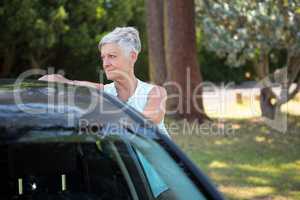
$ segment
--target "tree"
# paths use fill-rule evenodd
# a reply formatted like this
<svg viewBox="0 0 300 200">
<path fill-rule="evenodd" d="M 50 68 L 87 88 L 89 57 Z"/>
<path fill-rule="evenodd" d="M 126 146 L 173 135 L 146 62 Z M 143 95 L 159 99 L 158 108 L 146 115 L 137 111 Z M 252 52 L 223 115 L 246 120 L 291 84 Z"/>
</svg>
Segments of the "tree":
<svg viewBox="0 0 300 200">
<path fill-rule="evenodd" d="M 39 0 L 41 1 L 23 0 L 3 0 L 0 4 L 0 34 L 1 38 L 0 49 L 0 57 L 1 65 L 0 76 L 7 77 L 13 71 L 17 74 L 29 68 L 37 68 L 51 66 L 55 66 L 64 69 L 74 77 L 87 78 L 94 80 L 98 80 L 96 69 L 100 65 L 97 46 L 100 39 L 107 31 L 111 31 L 116 26 L 122 26 L 126 25 L 133 15 L 133 9 L 137 3 L 130 0 L 116 1 L 97 0 L 83 1 L 69 1 L 65 0 L 55 1 Z"/>
<path fill-rule="evenodd" d="M 147 19 L 147 36 L 148 40 L 149 58 L 149 68 L 150 80 L 161 86 L 166 80 L 167 76 L 165 56 L 164 41 L 164 19 L 163 21 L 164 16 L 163 11 L 164 7 L 163 6 L 164 4 L 162 0 L 146 0 L 145 5 L 146 3 Z"/>
<path fill-rule="evenodd" d="M 2 76 L 6 76 L 16 62 L 16 58 L 25 58 L 33 68 L 38 68 L 46 62 L 54 54 L 50 50 L 58 41 L 58 37 L 66 31 L 65 21 L 68 17 L 64 9 L 63 4 L 49 3 L 37 1 L 24 0 L 20 1 L 13 0 L 11 1 L 4 1 L 0 7 L 1 25 L 1 37 L 3 40 L 0 49 L 5 52 L 3 57 L 4 61 L 2 65 L 2 70 L 1 72 Z"/>
<path fill-rule="evenodd" d="M 165 27 L 164 31 L 165 39 L 165 49 L 167 68 L 167 80 L 171 83 L 173 83 L 171 88 L 169 88 L 169 96 L 171 97 L 168 102 L 168 110 L 176 111 L 175 114 L 180 117 L 184 117 L 188 120 L 196 120 L 201 123 L 206 117 L 203 107 L 202 96 L 202 89 L 201 87 L 202 79 L 199 66 L 197 62 L 195 26 L 195 6 L 193 0 L 181 1 L 183 0 L 164 0 L 165 12 Z M 173 98 L 175 94 L 179 94 L 178 98 Z M 178 85 L 180 87 L 173 87 Z"/>
<path fill-rule="evenodd" d="M 261 90 L 260 100 L 262 113 L 263 116 L 273 119 L 282 104 L 293 98 L 300 88 L 299 78 L 300 70 L 300 11 L 298 7 L 298 0 L 283 0 L 275 1 L 269 0 L 265 1 L 255 0 L 251 1 L 235 0 L 197 0 L 197 16 L 203 28 L 204 40 L 208 49 L 214 51 L 220 56 L 227 58 L 227 62 L 233 66 L 241 66 L 247 62 L 251 62 L 256 73 L 263 86 Z M 270 63 L 276 61 L 277 56 L 284 51 L 286 55 L 286 63 L 277 70 L 271 70 Z M 277 95 L 272 88 L 273 83 L 280 84 L 281 88 L 280 94 Z M 296 87 L 291 87 L 296 81 Z"/>
<path fill-rule="evenodd" d="M 22 27 L 29 29 L 30 27 L 30 22 L 33 17 L 33 13 L 26 12 L 27 8 L 29 8 L 33 5 L 30 1 L 26 1 L 22 2 L 11 0 L 13 1 L 2 1 L 0 5 L 0 23 L 1 27 L 0 32 L 1 39 L 0 48 L 0 57 L 2 61 L 1 66 L 0 73 L 0 77 L 4 77 L 7 76 L 16 62 L 17 53 L 18 49 L 18 44 L 22 42 L 23 35 L 19 36 L 22 32 Z M 25 15 L 29 20 L 22 20 Z"/>
</svg>

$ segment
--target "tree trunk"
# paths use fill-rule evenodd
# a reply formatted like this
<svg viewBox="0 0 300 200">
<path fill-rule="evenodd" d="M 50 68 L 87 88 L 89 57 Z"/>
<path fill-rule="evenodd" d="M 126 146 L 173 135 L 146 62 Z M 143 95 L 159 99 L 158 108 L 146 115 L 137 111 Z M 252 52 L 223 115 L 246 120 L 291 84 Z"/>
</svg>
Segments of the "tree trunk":
<svg viewBox="0 0 300 200">
<path fill-rule="evenodd" d="M 261 113 L 263 117 L 266 117 L 270 119 L 274 119 L 275 115 L 277 98 L 275 94 L 272 90 L 272 84 L 269 78 L 270 78 L 269 69 L 269 57 L 268 53 L 265 53 L 262 49 L 261 52 L 260 56 L 254 66 L 255 71 L 258 77 L 262 87 L 260 90 L 260 103 Z M 274 101 L 276 102 L 271 102 Z"/>
<path fill-rule="evenodd" d="M 261 50 L 262 52 L 256 63 L 254 65 L 254 69 L 256 73 L 256 74 L 259 78 L 260 80 L 264 80 L 269 74 L 269 57 L 268 53 L 264 53 L 263 51 L 265 50 Z"/>
<path fill-rule="evenodd" d="M 299 92 L 300 86 L 300 52 L 288 52 L 287 65 L 287 67 L 282 68 L 275 71 L 274 75 L 276 83 L 280 83 L 281 85 L 281 89 L 280 93 L 278 97 L 278 104 L 281 105 L 285 103 L 294 98 L 297 93 Z M 295 88 L 294 86 L 295 83 Z"/>
<path fill-rule="evenodd" d="M 296 83 L 296 88 L 289 93 L 288 91 L 286 97 L 286 101 L 281 100 L 283 101 L 280 102 L 284 103 L 288 101 L 293 98 L 299 92 L 300 86 L 300 49 L 296 47 L 295 49 L 293 48 L 289 51 L 288 51 L 287 70 L 287 77 L 288 81 L 287 82 L 287 87 L 289 91 L 291 85 L 294 83 Z"/>
<path fill-rule="evenodd" d="M 255 65 L 255 70 L 263 86 L 261 90 L 260 100 L 260 104 L 262 116 L 266 117 L 270 119 L 274 119 L 276 114 L 276 109 L 280 110 L 281 105 L 287 102 L 295 96 L 298 92 L 300 88 L 300 80 L 299 75 L 300 69 L 300 60 L 299 58 L 300 54 L 299 49 L 295 49 L 297 50 L 292 50 L 288 52 L 287 67 L 276 71 L 272 76 L 272 78 L 276 84 L 281 84 L 281 93 L 277 96 L 272 90 L 272 83 L 270 82 L 271 76 L 269 72 L 269 61 L 268 54 L 262 53 L 258 61 Z M 296 83 L 296 87 L 290 92 L 290 88 L 293 83 L 298 79 L 299 79 Z"/>
<path fill-rule="evenodd" d="M 270 87 L 266 87 L 261 89 L 260 98 L 260 104 L 262 115 L 262 116 L 266 117 L 270 119 L 274 119 L 275 118 L 276 106 L 276 96 Z M 275 102 L 273 103 L 272 101 L 274 98 Z"/>
<path fill-rule="evenodd" d="M 146 0 L 147 22 L 147 32 L 149 55 L 149 68 L 150 80 L 159 85 L 163 85 L 166 80 L 167 75 L 165 57 L 164 45 L 164 41 L 163 10 L 163 4 L 164 6 L 163 0 Z"/>
<path fill-rule="evenodd" d="M 195 28 L 195 15 L 194 0 L 188 0 L 184 1 L 180 0 L 165 0 L 165 17 L 165 48 L 167 68 L 168 73 L 167 77 L 168 81 L 168 93 L 169 97 L 167 107 L 167 111 L 172 113 L 176 116 L 192 121 L 197 120 L 200 124 L 207 117 L 204 111 L 202 99 L 202 86 L 201 88 L 202 79 L 197 59 Z"/>
</svg>

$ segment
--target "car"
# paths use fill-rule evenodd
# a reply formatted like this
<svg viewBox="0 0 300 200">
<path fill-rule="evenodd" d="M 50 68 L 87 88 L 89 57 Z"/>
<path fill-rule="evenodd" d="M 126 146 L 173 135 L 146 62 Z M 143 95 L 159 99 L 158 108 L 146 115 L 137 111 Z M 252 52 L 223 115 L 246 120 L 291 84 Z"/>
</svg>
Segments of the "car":
<svg viewBox="0 0 300 200">
<path fill-rule="evenodd" d="M 41 200 L 79 199 L 86 200 L 197 200 L 209 199 L 216 200 L 224 199 L 214 185 L 207 177 L 183 152 L 168 136 L 164 134 L 152 123 L 131 107 L 116 98 L 100 90 L 79 86 L 30 80 L 22 81 L 2 79 L 0 83 L 0 193 L 0 200 L 16 199 Z"/>
</svg>

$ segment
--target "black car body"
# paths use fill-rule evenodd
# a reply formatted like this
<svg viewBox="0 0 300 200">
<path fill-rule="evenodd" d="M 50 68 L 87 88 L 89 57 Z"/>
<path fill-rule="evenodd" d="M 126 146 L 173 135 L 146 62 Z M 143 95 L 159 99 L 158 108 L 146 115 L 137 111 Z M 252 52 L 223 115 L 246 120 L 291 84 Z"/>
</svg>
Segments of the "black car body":
<svg viewBox="0 0 300 200">
<path fill-rule="evenodd" d="M 0 199 L 67 199 L 112 200 L 116 199 L 151 200 L 157 199 L 162 200 L 222 199 L 221 195 L 202 172 L 187 157 L 168 136 L 161 134 L 157 127 L 147 120 L 139 113 L 116 98 L 95 89 L 35 81 L 27 81 L 17 82 L 10 80 L 2 80 L 0 84 L 0 171 L 1 175 L 0 192 Z"/>
</svg>

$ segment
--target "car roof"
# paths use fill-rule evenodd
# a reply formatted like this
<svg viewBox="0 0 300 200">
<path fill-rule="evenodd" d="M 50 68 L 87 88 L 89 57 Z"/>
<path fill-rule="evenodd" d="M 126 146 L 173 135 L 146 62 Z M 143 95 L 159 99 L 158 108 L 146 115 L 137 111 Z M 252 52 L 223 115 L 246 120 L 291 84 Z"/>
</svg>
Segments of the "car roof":
<svg viewBox="0 0 300 200">
<path fill-rule="evenodd" d="M 38 132 L 44 131 L 50 137 L 72 137 L 81 135 L 80 128 L 81 120 L 94 126 L 99 125 L 102 129 L 103 125 L 117 126 L 121 126 L 127 130 L 132 134 L 140 134 L 135 127 L 148 129 L 147 135 L 143 134 L 143 137 L 157 138 L 158 129 L 155 125 L 145 118 L 136 110 L 112 96 L 102 91 L 97 89 L 79 86 L 74 86 L 66 84 L 55 83 L 33 80 L 27 80 L 20 82 L 9 79 L 0 79 L 0 131 L 1 129 L 0 137 L 1 141 L 13 141 L 21 137 L 34 138 Z"/>
</svg>

